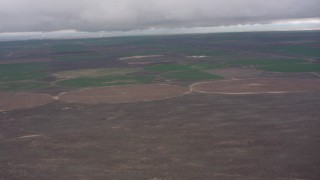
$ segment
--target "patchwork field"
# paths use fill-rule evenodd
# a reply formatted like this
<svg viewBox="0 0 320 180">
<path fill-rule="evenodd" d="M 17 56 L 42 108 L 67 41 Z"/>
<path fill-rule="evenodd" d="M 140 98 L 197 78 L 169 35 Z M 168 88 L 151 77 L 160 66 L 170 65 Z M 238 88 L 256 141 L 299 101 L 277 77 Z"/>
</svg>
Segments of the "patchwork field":
<svg viewBox="0 0 320 180">
<path fill-rule="evenodd" d="M 147 36 L 62 40 L 49 40 L 0 42 L 0 179 L 47 180 L 110 179 L 148 179 L 152 180 L 169 179 L 200 179 L 279 180 L 318 179 L 320 175 L 320 120 L 320 77 L 319 56 L 320 34 L 318 30 L 304 32 L 283 32 L 202 34 L 163 36 Z"/>
</svg>

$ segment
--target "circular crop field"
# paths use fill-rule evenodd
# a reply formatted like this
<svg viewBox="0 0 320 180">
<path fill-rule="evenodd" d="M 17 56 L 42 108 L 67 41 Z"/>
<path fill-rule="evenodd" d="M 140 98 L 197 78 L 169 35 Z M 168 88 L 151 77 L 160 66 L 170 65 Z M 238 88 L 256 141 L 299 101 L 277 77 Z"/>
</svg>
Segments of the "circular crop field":
<svg viewBox="0 0 320 180">
<path fill-rule="evenodd" d="M 28 93 L 0 93 L 0 112 L 3 111 L 13 110 L 20 109 L 24 109 L 31 108 L 47 104 L 53 102 L 55 99 L 51 96 L 46 94 Z"/>
<path fill-rule="evenodd" d="M 95 88 L 83 89 L 61 94 L 59 97 L 59 100 L 69 103 L 78 103 L 91 104 L 108 103 L 112 104 L 123 103 L 128 103 L 146 101 L 159 100 L 179 96 L 186 94 L 190 90 L 184 87 L 172 85 L 160 84 L 148 84 L 146 85 L 137 85 L 123 86 L 103 87 Z"/>
<path fill-rule="evenodd" d="M 197 83 L 191 86 L 192 91 L 207 93 L 230 94 L 248 94 L 271 93 L 280 93 L 297 92 L 312 91 L 316 91 L 320 90 L 320 80 L 294 79 L 243 79 L 239 80 L 230 80 L 216 81 Z"/>
</svg>

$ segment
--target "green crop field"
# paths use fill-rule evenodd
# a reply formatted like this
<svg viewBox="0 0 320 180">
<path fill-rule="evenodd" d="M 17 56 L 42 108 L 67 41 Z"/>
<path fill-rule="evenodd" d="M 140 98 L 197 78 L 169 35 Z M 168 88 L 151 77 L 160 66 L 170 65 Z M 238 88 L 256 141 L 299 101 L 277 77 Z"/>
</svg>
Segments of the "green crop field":
<svg viewBox="0 0 320 180">
<path fill-rule="evenodd" d="M 62 71 L 54 74 L 54 76 L 58 77 L 59 78 L 63 78 L 67 79 L 84 77 L 88 77 L 107 76 L 123 76 L 132 73 L 139 72 L 140 70 L 140 68 L 101 68 L 97 69 L 84 69 L 78 70 Z"/>
<path fill-rule="evenodd" d="M 283 72 L 320 72 L 320 64 L 281 64 L 283 65 L 278 65 L 264 66 L 257 69 L 259 69 L 268 71 Z"/>
<path fill-rule="evenodd" d="M 148 66 L 144 68 L 145 70 L 156 71 L 178 71 L 191 70 L 192 68 L 190 66 L 177 64 L 161 64 L 163 65 L 158 65 Z"/>
<path fill-rule="evenodd" d="M 18 63 L 16 64 L 0 64 L 0 82 L 7 81 L 17 81 L 26 80 L 44 77 L 47 75 L 46 70 L 47 72 L 47 68 L 44 64 L 40 63 Z"/>
<path fill-rule="evenodd" d="M 196 64 L 192 64 L 191 67 L 194 69 L 206 70 L 215 69 L 219 69 L 227 67 L 227 65 L 225 64 L 220 64 L 204 63 L 200 63 Z"/>
<path fill-rule="evenodd" d="M 60 61 L 92 61 L 104 59 L 105 57 L 101 55 L 91 54 L 86 54 L 84 55 L 79 55 L 65 56 L 57 57 L 53 60 Z"/>
<path fill-rule="evenodd" d="M 280 52 L 288 53 L 293 54 L 297 54 L 309 57 L 320 57 L 320 51 L 318 47 L 316 48 L 317 47 L 300 46 L 295 46 L 291 45 L 293 46 L 278 46 L 270 48 L 272 50 Z"/>
<path fill-rule="evenodd" d="M 75 44 L 60 44 L 58 45 L 54 45 L 50 47 L 52 48 L 50 48 L 52 52 L 56 53 L 73 52 L 77 52 L 86 51 L 88 50 L 87 47 Z"/>
<path fill-rule="evenodd" d="M 243 66 L 252 65 L 258 65 L 256 66 L 265 65 L 274 65 L 291 64 L 303 63 L 305 62 L 304 60 L 292 59 L 249 59 L 247 60 L 238 60 L 227 62 L 227 64 L 232 65 L 245 65 Z"/>
<path fill-rule="evenodd" d="M 0 91 L 9 92 L 24 92 L 37 90 L 48 86 L 49 85 L 48 83 L 40 82 L 9 82 L 5 83 L 0 83 Z"/>
<path fill-rule="evenodd" d="M 167 73 L 162 75 L 162 77 L 170 79 L 185 80 L 205 80 L 218 79 L 222 79 L 222 77 L 217 75 L 212 74 L 205 72 L 197 70 L 189 70 L 189 71 L 171 72 Z"/>
<path fill-rule="evenodd" d="M 122 85 L 129 84 L 149 83 L 150 83 L 154 81 L 154 77 L 152 76 L 107 76 L 103 77 L 86 77 L 71 79 L 61 81 L 56 84 L 60 86 L 75 87 L 89 87 L 108 86 Z"/>
</svg>

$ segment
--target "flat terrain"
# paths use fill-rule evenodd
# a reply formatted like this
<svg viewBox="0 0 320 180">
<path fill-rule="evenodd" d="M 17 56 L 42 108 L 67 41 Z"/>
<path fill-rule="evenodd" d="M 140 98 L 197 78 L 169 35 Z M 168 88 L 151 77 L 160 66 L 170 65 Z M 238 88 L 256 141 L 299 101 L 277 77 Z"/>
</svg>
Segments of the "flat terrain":
<svg viewBox="0 0 320 180">
<path fill-rule="evenodd" d="M 249 94 L 272 93 L 282 93 L 299 92 L 316 91 L 320 91 L 320 80 L 296 79 L 289 79 L 280 78 L 276 79 L 245 79 L 229 80 L 219 81 L 207 82 L 197 83 L 192 86 L 192 90 L 198 92 L 207 93 L 230 94 Z"/>
<path fill-rule="evenodd" d="M 128 103 L 144 101 L 151 101 L 171 98 L 172 97 L 180 96 L 184 95 L 189 92 L 189 89 L 185 87 L 163 84 L 150 84 L 146 85 L 142 85 L 120 86 L 108 87 L 98 88 L 84 89 L 70 92 L 59 95 L 59 100 L 70 103 L 75 103 L 96 104 L 107 103 L 111 104 L 122 103 Z"/>
<path fill-rule="evenodd" d="M 1 98 L 0 105 L 0 112 L 11 110 L 21 109 L 25 109 L 32 108 L 50 103 L 54 101 L 54 98 L 49 95 L 45 94 L 33 93 L 0 93 L 0 100 Z"/>
<path fill-rule="evenodd" d="M 0 42 L 0 180 L 92 180 L 101 179 L 174 180 L 178 179 L 267 180 L 317 180 L 320 176 L 320 59 L 320 31 L 304 31 L 302 32 L 283 32 L 200 34 L 167 36 L 149 36 L 85 39 Z"/>
<path fill-rule="evenodd" d="M 246 179 L 317 179 L 319 172 L 319 134 L 320 98 L 319 93 L 293 93 L 291 94 L 247 95 L 238 96 L 206 94 L 195 94 L 159 101 L 109 105 L 105 104 L 93 105 L 68 104 L 57 102 L 37 108 L 26 110 L 12 111 L 1 114 L 1 159 L 0 163 L 1 175 L 2 179 L 156 179 Z"/>
</svg>

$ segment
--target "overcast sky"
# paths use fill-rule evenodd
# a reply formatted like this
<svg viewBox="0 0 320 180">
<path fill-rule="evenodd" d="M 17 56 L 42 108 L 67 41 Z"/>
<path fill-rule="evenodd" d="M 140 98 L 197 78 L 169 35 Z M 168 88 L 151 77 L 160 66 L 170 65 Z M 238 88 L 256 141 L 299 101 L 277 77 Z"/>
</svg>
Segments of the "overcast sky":
<svg viewBox="0 0 320 180">
<path fill-rule="evenodd" d="M 260 24 L 289 19 L 316 18 L 320 18 L 320 0 L 0 0 L 0 33 L 9 32 L 57 31 L 62 30 L 91 31 L 110 31 L 135 30 L 151 28 L 162 28 L 208 27 L 247 24 Z"/>
</svg>

